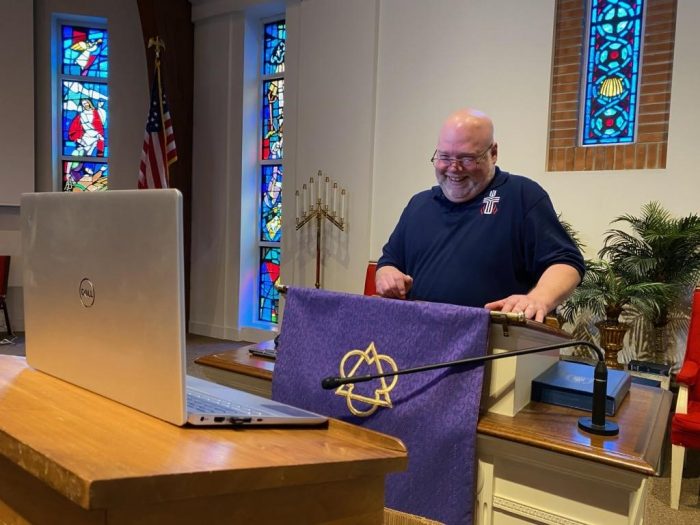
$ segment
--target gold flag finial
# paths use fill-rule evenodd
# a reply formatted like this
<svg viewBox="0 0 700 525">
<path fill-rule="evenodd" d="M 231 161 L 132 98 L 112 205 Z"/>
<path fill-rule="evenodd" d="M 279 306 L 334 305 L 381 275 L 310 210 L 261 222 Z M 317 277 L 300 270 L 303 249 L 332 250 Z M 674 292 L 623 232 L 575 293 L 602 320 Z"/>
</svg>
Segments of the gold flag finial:
<svg viewBox="0 0 700 525">
<path fill-rule="evenodd" d="M 148 48 L 155 47 L 155 55 L 157 61 L 160 57 L 161 50 L 166 48 L 164 41 L 158 36 L 150 37 L 148 43 Z"/>
</svg>

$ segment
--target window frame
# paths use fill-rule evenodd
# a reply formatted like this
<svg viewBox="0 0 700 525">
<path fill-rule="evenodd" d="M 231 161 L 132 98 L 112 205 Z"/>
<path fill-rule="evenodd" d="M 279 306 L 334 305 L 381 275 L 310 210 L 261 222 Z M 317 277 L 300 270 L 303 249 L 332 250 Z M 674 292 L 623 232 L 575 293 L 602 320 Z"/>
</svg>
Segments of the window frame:
<svg viewBox="0 0 700 525">
<path fill-rule="evenodd" d="M 598 145 L 582 146 L 578 145 L 582 74 L 581 61 L 587 5 L 579 0 L 555 0 L 551 85 L 548 124 L 548 137 L 545 164 L 545 172 L 640 170 L 666 170 L 676 25 L 678 0 L 646 0 L 646 5 L 637 114 L 637 142 L 633 144 Z"/>
<path fill-rule="evenodd" d="M 631 140 L 599 142 L 586 144 L 584 137 L 587 108 L 590 102 L 587 96 L 588 83 L 586 79 L 590 62 L 590 47 L 593 4 L 594 0 L 586 0 L 585 11 L 585 27 L 582 39 L 582 57 L 580 91 L 580 113 L 578 119 L 577 146 L 586 148 L 636 144 L 638 140 L 639 114 L 641 91 L 641 83 L 644 53 L 645 33 L 645 28 L 647 20 L 647 0 L 641 0 L 643 3 L 641 11 L 641 31 L 639 37 L 639 59 L 636 77 L 634 108 L 634 123 Z"/>
<path fill-rule="evenodd" d="M 264 101 L 264 87 L 266 82 L 280 79 L 284 81 L 287 70 L 285 61 L 285 69 L 282 73 L 264 74 L 265 26 L 274 23 L 284 22 L 286 27 L 286 17 L 283 12 L 272 16 L 261 18 L 258 23 L 258 69 L 257 84 L 258 88 L 257 105 L 257 112 L 258 116 L 256 130 L 257 153 L 256 170 L 257 189 L 256 193 L 255 242 L 256 251 L 255 292 L 255 302 L 254 323 L 263 325 L 270 328 L 279 327 L 279 301 L 278 305 L 278 321 L 269 321 L 261 318 L 261 295 L 262 275 L 261 270 L 263 248 L 278 248 L 281 266 L 282 234 L 279 241 L 268 241 L 262 240 L 262 227 L 261 220 L 263 191 L 262 193 L 263 171 L 264 166 L 280 165 L 284 182 L 284 150 L 280 159 L 263 159 L 262 135 L 264 122 L 261 112 Z M 281 111 L 284 116 L 284 104 Z M 283 191 L 283 181 L 281 191 Z"/>
<path fill-rule="evenodd" d="M 82 26 L 97 29 L 103 29 L 109 35 L 108 22 L 107 18 L 65 14 L 53 14 L 52 19 L 51 50 L 51 86 L 52 146 L 52 190 L 64 192 L 63 167 L 63 162 L 78 159 L 91 159 L 90 162 L 99 162 L 108 165 L 108 181 L 107 190 L 109 186 L 109 156 L 99 157 L 80 157 L 63 154 L 63 136 L 62 121 L 63 99 L 63 80 L 69 80 L 106 85 L 111 99 L 111 65 L 108 61 L 108 77 L 105 79 L 63 74 L 62 69 L 62 27 L 66 25 L 75 26 Z M 106 127 L 110 125 L 111 119 L 109 110 Z M 111 133 L 107 133 L 108 138 Z"/>
</svg>

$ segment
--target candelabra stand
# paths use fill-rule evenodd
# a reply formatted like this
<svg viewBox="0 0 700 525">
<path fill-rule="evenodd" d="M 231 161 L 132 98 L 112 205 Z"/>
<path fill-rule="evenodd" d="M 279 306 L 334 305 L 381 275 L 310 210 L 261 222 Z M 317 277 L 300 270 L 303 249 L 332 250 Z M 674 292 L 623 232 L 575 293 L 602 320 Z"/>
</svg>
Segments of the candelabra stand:
<svg viewBox="0 0 700 525">
<path fill-rule="evenodd" d="M 325 219 L 343 232 L 346 220 L 345 211 L 347 192 L 339 187 L 337 182 L 332 182 L 328 176 L 324 177 L 320 169 L 315 177 L 311 177 L 308 184 L 302 184 L 302 190 L 295 191 L 296 221 L 296 230 L 300 229 L 315 219 L 316 227 L 316 276 L 315 287 L 320 289 L 321 242 L 323 221 Z"/>
</svg>

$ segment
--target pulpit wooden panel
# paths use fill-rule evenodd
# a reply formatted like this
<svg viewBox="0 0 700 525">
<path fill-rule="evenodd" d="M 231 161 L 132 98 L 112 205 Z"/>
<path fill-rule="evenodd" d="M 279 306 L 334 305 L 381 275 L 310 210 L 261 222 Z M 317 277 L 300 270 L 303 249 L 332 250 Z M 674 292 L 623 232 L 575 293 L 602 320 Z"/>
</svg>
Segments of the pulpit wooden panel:
<svg viewBox="0 0 700 525">
<path fill-rule="evenodd" d="M 22 357 L 0 356 L 0 522 L 49 524 L 138 523 L 148 524 L 177 523 L 290 523 L 382 523 L 385 474 L 404 469 L 408 460 L 405 448 L 398 439 L 332 420 L 325 428 L 179 428 L 29 368 Z"/>
</svg>

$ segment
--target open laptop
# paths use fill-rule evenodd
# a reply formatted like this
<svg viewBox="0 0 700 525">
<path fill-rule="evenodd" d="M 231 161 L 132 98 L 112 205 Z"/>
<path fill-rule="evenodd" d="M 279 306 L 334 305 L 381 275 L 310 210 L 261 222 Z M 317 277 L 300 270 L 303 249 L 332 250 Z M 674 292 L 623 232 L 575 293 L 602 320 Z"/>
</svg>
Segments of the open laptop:
<svg viewBox="0 0 700 525">
<path fill-rule="evenodd" d="M 128 190 L 87 193 L 32 193 L 21 196 L 21 214 L 26 348 L 27 362 L 36 369 L 177 425 L 308 425 L 325 423 L 327 418 L 294 407 L 186 375 L 182 206 L 182 196 L 176 189 L 163 190 Z"/>
</svg>

